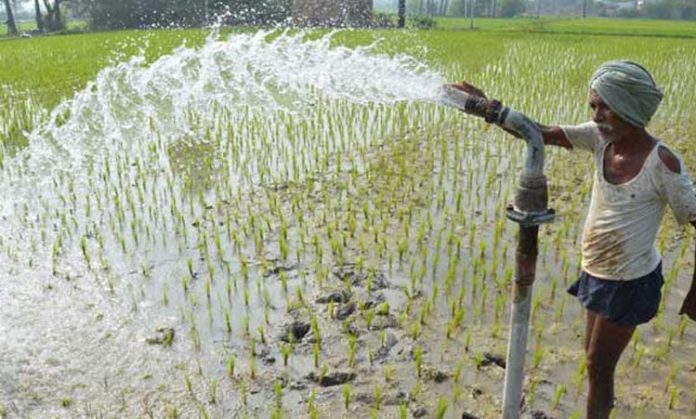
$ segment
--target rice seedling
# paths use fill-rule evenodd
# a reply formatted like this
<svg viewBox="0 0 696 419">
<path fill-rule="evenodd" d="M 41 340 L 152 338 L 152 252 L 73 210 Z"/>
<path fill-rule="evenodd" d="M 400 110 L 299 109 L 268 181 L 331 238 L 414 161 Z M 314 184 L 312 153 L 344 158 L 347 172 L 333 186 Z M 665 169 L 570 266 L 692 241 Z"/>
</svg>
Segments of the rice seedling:
<svg viewBox="0 0 696 419">
<path fill-rule="evenodd" d="M 405 402 L 402 402 L 399 406 L 399 415 L 400 419 L 404 419 L 407 418 L 408 412 L 408 408 Z"/>
<path fill-rule="evenodd" d="M 316 399 L 316 390 L 313 389 L 310 393 L 310 394 L 307 400 L 308 410 L 309 417 L 312 419 L 317 419 L 320 417 L 318 408 L 315 403 Z"/>
<path fill-rule="evenodd" d="M 276 381 L 274 384 L 275 402 L 276 408 L 279 410 L 283 409 L 282 408 L 282 385 L 280 381 Z"/>
<path fill-rule="evenodd" d="M 413 354 L 415 367 L 416 369 L 417 377 L 421 378 L 421 375 L 423 351 L 422 347 L 418 346 L 413 348 Z"/>
<path fill-rule="evenodd" d="M 242 406 L 246 408 L 248 407 L 248 388 L 246 382 L 242 381 L 240 385 L 240 389 Z"/>
<path fill-rule="evenodd" d="M 230 356 L 228 360 L 226 370 L 227 368 L 227 376 L 233 379 L 235 375 L 236 360 L 236 356 L 232 355 L 233 356 Z"/>
<path fill-rule="evenodd" d="M 544 349 L 541 345 L 538 339 L 534 349 L 533 356 L 533 366 L 534 368 L 538 368 L 543 358 L 544 353 Z"/>
<path fill-rule="evenodd" d="M 214 404 L 217 402 L 218 382 L 216 379 L 213 379 L 210 384 L 209 388 L 208 401 L 209 403 Z"/>
<path fill-rule="evenodd" d="M 435 413 L 435 417 L 440 419 L 444 418 L 448 408 L 449 407 L 447 399 L 441 396 L 438 399 L 437 405 Z"/>
<path fill-rule="evenodd" d="M 342 388 L 342 392 L 344 407 L 347 411 L 349 409 L 352 395 L 352 388 L 350 384 L 345 384 Z"/>
<path fill-rule="evenodd" d="M 676 409 L 679 401 L 679 390 L 677 386 L 671 386 L 671 388 L 669 392 L 669 397 L 668 410 L 672 410 Z"/>
<path fill-rule="evenodd" d="M 349 334 L 348 339 L 349 337 L 349 344 L 348 359 L 349 365 L 352 369 L 355 365 L 356 343 L 356 336 L 353 334 Z"/>
<path fill-rule="evenodd" d="M 189 394 L 193 394 L 193 386 L 191 378 L 187 373 L 184 377 L 187 391 Z"/>
<path fill-rule="evenodd" d="M 312 347 L 313 355 L 314 367 L 317 368 L 319 367 L 319 361 L 320 347 L 318 342 L 314 343 Z"/>
<path fill-rule="evenodd" d="M 566 389 L 564 385 L 562 384 L 558 384 L 555 389 L 553 397 L 551 403 L 551 408 L 555 410 L 558 406 L 562 398 L 565 394 L 566 393 Z"/>
<path fill-rule="evenodd" d="M 310 321 L 310 325 L 313 332 L 314 336 L 317 346 L 321 346 L 321 335 L 320 330 L 318 325 L 318 321 L 316 315 L 313 315 Z"/>
<path fill-rule="evenodd" d="M 379 411 L 382 403 L 382 388 L 380 384 L 376 384 L 373 391 L 373 408 L 377 411 Z"/>
<path fill-rule="evenodd" d="M 290 342 L 286 344 L 282 344 L 280 349 L 283 359 L 283 366 L 287 368 L 288 364 L 289 358 L 293 351 L 293 346 Z"/>
<path fill-rule="evenodd" d="M 257 375 L 257 359 L 256 354 L 252 353 L 250 356 L 249 365 L 249 375 L 250 379 L 255 380 Z"/>
</svg>

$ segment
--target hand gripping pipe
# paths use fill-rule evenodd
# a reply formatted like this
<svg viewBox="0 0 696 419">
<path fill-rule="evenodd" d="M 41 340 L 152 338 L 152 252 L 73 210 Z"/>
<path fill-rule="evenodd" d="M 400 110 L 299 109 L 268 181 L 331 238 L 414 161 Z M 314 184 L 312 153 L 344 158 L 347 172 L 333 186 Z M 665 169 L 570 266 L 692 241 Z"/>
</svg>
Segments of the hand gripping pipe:
<svg viewBox="0 0 696 419">
<path fill-rule="evenodd" d="M 516 264 L 512 295 L 512 310 L 506 366 L 502 419 L 516 419 L 520 417 L 522 389 L 531 300 L 538 250 L 538 225 L 553 221 L 554 211 L 548 209 L 548 199 L 546 178 L 543 173 L 544 157 L 544 145 L 542 133 L 538 125 L 523 114 L 502 105 L 499 101 L 490 101 L 484 98 L 472 96 L 450 86 L 444 86 L 440 99 L 441 103 L 461 110 L 466 113 L 481 117 L 490 123 L 494 123 L 511 132 L 519 135 L 527 143 L 527 155 L 524 169 L 520 176 L 513 204 L 507 208 L 507 217 L 520 225 L 519 238 L 516 253 Z"/>
</svg>

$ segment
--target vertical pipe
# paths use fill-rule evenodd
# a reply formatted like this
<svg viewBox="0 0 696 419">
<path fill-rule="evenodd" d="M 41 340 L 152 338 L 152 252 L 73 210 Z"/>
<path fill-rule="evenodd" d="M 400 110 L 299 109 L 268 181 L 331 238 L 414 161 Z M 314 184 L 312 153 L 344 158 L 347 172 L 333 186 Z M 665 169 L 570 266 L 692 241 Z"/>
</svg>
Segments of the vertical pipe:
<svg viewBox="0 0 696 419">
<path fill-rule="evenodd" d="M 538 247 L 538 226 L 528 226 L 520 224 L 518 247 L 516 254 L 516 263 L 515 280 L 513 286 L 513 295 L 512 312 L 508 345 L 503 404 L 503 419 L 515 419 L 519 418 L 521 403 L 521 396 L 524 374 L 524 369 L 530 312 L 533 281 L 534 281 Z"/>
<path fill-rule="evenodd" d="M 440 102 L 452 106 L 470 114 L 485 118 L 486 122 L 493 122 L 524 139 L 527 145 L 527 154 L 524 169 L 520 178 L 513 204 L 508 210 L 508 218 L 520 224 L 516 261 L 515 277 L 512 293 L 513 298 L 507 358 L 503 403 L 503 419 L 518 419 L 520 414 L 522 389 L 532 290 L 535 274 L 538 249 L 538 236 L 539 224 L 553 221 L 554 212 L 548 209 L 548 191 L 546 178 L 543 173 L 544 159 L 544 140 L 539 126 L 524 115 L 509 108 L 503 108 L 500 102 L 470 95 L 450 86 L 445 86 Z"/>
</svg>

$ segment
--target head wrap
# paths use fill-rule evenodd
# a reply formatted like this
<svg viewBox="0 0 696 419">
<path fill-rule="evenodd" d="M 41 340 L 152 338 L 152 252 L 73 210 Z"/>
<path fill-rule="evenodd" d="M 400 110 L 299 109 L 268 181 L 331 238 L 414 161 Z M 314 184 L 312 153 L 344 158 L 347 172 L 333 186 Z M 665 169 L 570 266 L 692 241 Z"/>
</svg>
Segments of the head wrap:
<svg viewBox="0 0 696 419">
<path fill-rule="evenodd" d="M 663 93 L 657 86 L 651 74 L 639 64 L 629 61 L 610 61 L 601 65 L 592 76 L 590 83 L 590 88 L 596 91 L 600 97 L 619 117 L 635 126 L 645 127 L 655 112 L 663 97 Z"/>
</svg>

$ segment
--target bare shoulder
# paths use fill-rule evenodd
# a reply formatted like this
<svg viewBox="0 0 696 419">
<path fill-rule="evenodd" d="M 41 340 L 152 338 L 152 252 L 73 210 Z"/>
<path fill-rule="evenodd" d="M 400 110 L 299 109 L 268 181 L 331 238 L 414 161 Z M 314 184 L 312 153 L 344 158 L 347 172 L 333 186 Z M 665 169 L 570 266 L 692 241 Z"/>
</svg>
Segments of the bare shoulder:
<svg viewBox="0 0 696 419">
<path fill-rule="evenodd" d="M 668 148 L 662 145 L 658 145 L 658 154 L 661 160 L 669 170 L 676 174 L 681 174 L 681 168 L 679 160 Z"/>
</svg>

